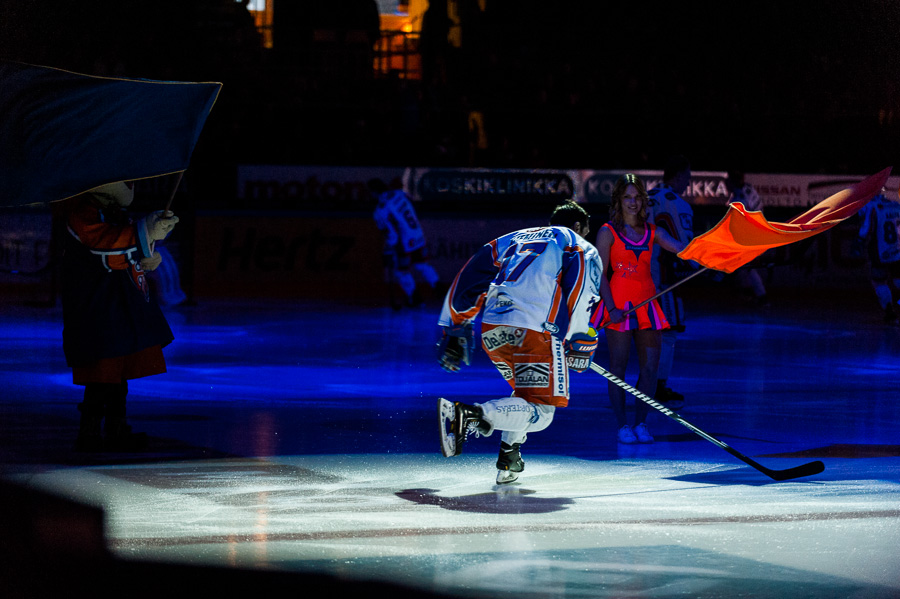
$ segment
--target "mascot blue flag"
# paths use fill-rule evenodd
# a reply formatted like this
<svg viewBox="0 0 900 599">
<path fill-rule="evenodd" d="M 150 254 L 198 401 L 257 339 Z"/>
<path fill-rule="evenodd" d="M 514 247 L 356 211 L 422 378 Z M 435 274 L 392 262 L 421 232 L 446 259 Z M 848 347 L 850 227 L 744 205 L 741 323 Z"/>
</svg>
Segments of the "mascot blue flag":
<svg viewBox="0 0 900 599">
<path fill-rule="evenodd" d="M 140 179 L 180 172 L 187 169 L 196 142 L 221 88 L 221 84 L 159 81 L 95 77 L 52 68 L 0 61 L 0 205 L 15 206 L 65 199 L 110 182 Z"/>
</svg>

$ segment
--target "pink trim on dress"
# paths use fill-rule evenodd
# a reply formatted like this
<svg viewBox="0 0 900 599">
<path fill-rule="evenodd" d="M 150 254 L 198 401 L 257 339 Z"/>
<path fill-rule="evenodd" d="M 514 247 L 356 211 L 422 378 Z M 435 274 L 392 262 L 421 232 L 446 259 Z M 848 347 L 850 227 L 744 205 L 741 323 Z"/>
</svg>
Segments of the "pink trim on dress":
<svg viewBox="0 0 900 599">
<path fill-rule="evenodd" d="M 638 246 L 643 245 L 647 238 L 650 233 L 650 225 L 645 223 L 645 233 L 641 240 L 637 242 L 628 237 L 623 234 L 619 235 L 623 240 L 627 240 L 629 242 L 633 245 L 637 245 Z M 613 228 L 614 232 L 616 230 Z"/>
</svg>

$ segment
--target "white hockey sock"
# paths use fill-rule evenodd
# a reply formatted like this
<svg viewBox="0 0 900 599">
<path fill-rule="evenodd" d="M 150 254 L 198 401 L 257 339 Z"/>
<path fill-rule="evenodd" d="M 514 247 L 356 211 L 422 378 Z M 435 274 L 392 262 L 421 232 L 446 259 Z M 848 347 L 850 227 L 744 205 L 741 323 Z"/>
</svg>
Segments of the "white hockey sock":
<svg viewBox="0 0 900 599">
<path fill-rule="evenodd" d="M 415 290 L 415 280 L 412 274 L 407 271 L 400 271 L 398 270 L 395 275 L 397 282 L 406 295 L 406 296 L 411 298 Z"/>
<path fill-rule="evenodd" d="M 478 405 L 482 408 L 484 417 L 496 430 L 505 431 L 501 438 L 506 443 L 523 442 L 526 433 L 544 430 L 552 422 L 556 407 L 547 405 L 530 403 L 518 397 L 513 396 L 489 401 Z M 516 433 L 508 436 L 507 432 Z M 515 438 L 521 436 L 521 441 Z M 507 439 L 513 438 L 512 442 Z"/>
<path fill-rule="evenodd" d="M 435 269 L 430 264 L 424 263 L 416 263 L 411 267 L 423 277 L 430 287 L 435 287 L 439 281 L 439 277 Z"/>
<path fill-rule="evenodd" d="M 891 290 L 887 283 L 883 282 L 877 283 L 873 282 L 873 286 L 880 305 L 882 309 L 885 309 L 892 304 L 892 295 Z"/>
</svg>

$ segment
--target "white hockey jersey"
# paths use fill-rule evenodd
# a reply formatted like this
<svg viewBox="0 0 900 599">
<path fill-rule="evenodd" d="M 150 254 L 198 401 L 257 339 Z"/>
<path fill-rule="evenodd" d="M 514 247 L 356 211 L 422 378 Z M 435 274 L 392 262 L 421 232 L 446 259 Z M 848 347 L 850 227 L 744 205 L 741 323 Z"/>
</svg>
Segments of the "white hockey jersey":
<svg viewBox="0 0 900 599">
<path fill-rule="evenodd" d="M 900 203 L 890 200 L 883 195 L 878 195 L 862 207 L 859 213 L 862 222 L 859 232 L 859 238 L 873 236 L 872 259 L 885 264 L 900 261 Z"/>
<path fill-rule="evenodd" d="M 673 239 L 688 244 L 693 238 L 693 210 L 689 203 L 678 194 L 668 185 L 664 183 L 648 191 L 647 221 L 666 231 Z M 663 286 L 667 286 L 675 282 L 685 274 L 681 271 L 686 269 L 674 255 L 664 252 L 659 245 L 655 243 L 653 251 L 653 259 L 651 263 L 651 272 L 654 282 L 661 291 Z"/>
<path fill-rule="evenodd" d="M 385 235 L 385 246 L 403 253 L 410 253 L 425 246 L 426 240 L 413 207 L 408 197 L 403 191 L 398 189 L 388 191 L 380 195 L 373 217 L 378 227 Z"/>
<path fill-rule="evenodd" d="M 442 327 L 472 322 L 482 311 L 482 321 L 489 324 L 514 326 L 542 332 L 547 331 L 563 341 L 576 333 L 587 333 L 593 316 L 599 304 L 599 290 L 602 267 L 599 255 L 593 245 L 568 228 L 555 226 L 515 231 L 485 244 L 460 270 L 446 296 L 439 322 Z"/>
<path fill-rule="evenodd" d="M 676 240 L 688 243 L 693 239 L 693 211 L 691 205 L 679 195 L 667 184 L 661 184 L 648 192 L 648 221 L 663 229 Z"/>
</svg>

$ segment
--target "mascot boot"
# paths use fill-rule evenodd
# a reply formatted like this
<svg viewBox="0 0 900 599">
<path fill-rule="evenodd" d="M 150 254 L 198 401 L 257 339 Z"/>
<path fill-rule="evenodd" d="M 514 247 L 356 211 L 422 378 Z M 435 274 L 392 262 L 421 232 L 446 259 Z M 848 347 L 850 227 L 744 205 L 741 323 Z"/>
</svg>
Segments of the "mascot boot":
<svg viewBox="0 0 900 599">
<path fill-rule="evenodd" d="M 107 399 L 105 407 L 104 442 L 105 450 L 116 452 L 133 452 L 145 450 L 149 441 L 145 433 L 135 433 L 127 423 L 126 416 L 126 398 L 128 390 L 127 381 L 119 384 L 110 386 L 110 393 Z"/>
<path fill-rule="evenodd" d="M 78 452 L 98 452 L 103 450 L 104 442 L 102 435 L 103 407 L 102 404 L 98 406 L 93 404 L 87 399 L 77 406 L 81 414 L 80 421 L 79 430 L 74 449 Z"/>
</svg>

